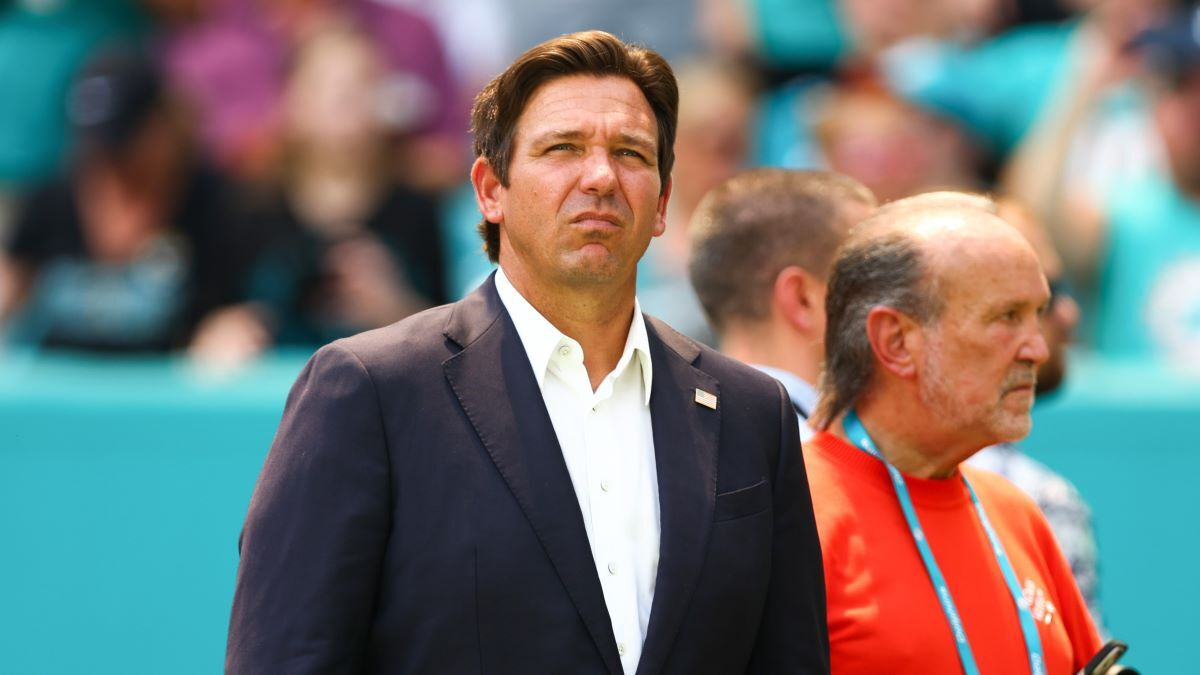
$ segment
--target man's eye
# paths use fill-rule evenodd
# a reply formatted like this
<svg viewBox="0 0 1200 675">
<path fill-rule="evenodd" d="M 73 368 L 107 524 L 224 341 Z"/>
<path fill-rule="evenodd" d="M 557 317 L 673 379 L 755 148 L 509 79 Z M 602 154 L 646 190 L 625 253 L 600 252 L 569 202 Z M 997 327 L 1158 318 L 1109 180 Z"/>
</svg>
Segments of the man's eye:
<svg viewBox="0 0 1200 675">
<path fill-rule="evenodd" d="M 548 149 L 549 152 L 562 151 L 574 151 L 574 146 L 568 143 L 560 143 L 550 146 Z"/>
<path fill-rule="evenodd" d="M 622 149 L 618 150 L 618 154 L 622 156 L 633 157 L 640 159 L 644 159 L 644 156 L 639 152 L 635 150 L 627 148 Z"/>
</svg>

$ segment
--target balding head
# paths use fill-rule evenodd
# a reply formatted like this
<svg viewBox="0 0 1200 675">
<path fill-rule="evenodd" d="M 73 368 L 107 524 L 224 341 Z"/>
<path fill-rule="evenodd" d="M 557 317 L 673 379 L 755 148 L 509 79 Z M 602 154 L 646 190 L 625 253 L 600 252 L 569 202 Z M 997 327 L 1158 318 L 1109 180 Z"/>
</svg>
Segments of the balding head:
<svg viewBox="0 0 1200 675">
<path fill-rule="evenodd" d="M 1027 429 L 1027 409 L 1004 400 L 1010 390 L 1032 396 L 1033 367 L 1045 359 L 1045 345 L 1038 331 L 1037 316 L 1046 299 L 1045 283 L 1033 249 L 1018 232 L 995 215 L 995 203 L 979 195 L 941 192 L 917 196 L 883 206 L 854 229 L 834 260 L 827 298 L 826 364 L 816 422 L 821 427 L 861 401 L 882 377 L 908 381 L 911 399 L 927 405 L 925 412 L 958 418 L 957 409 L 981 418 L 959 419 L 960 424 L 1002 441 Z M 898 317 L 907 338 L 900 344 L 879 344 L 868 331 L 869 317 L 882 312 Z"/>
<path fill-rule="evenodd" d="M 913 198 L 890 203 L 880 210 L 884 215 L 906 211 L 920 212 L 932 208 L 976 208 L 996 215 L 1022 235 L 1035 252 L 1054 295 L 1052 302 L 1042 321 L 1042 331 L 1050 352 L 1048 360 L 1038 369 L 1038 394 L 1054 391 L 1062 384 L 1067 366 L 1066 349 L 1073 339 L 1076 326 L 1079 320 L 1079 308 L 1072 297 L 1062 289 L 1063 263 L 1044 226 L 1029 210 L 1010 197 L 1000 197 L 994 201 L 982 194 L 945 191 L 923 194 Z"/>
</svg>

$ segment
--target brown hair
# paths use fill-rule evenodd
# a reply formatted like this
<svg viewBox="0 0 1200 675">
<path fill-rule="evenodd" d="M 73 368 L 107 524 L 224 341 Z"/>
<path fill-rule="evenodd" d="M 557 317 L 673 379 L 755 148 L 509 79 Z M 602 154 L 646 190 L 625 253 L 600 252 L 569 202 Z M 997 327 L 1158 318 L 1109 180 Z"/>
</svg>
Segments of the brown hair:
<svg viewBox="0 0 1200 675">
<path fill-rule="evenodd" d="M 781 270 L 796 264 L 823 281 L 827 276 L 836 248 L 854 223 L 845 207 L 857 203 L 872 209 L 877 203 L 871 191 L 853 178 L 827 171 L 798 171 L 774 168 L 747 170 L 717 186 L 704 197 L 694 213 L 690 229 L 692 249 L 689 271 L 693 286 L 714 330 L 720 334 L 734 321 L 763 319 L 768 315 L 770 290 Z"/>
<path fill-rule="evenodd" d="M 601 31 L 587 31 L 560 36 L 542 43 L 528 50 L 503 72 L 485 86 L 475 100 L 471 115 L 475 155 L 487 159 L 502 186 L 508 187 L 510 164 L 519 117 L 538 88 L 554 79 L 577 74 L 624 77 L 633 82 L 644 94 L 656 118 L 658 142 L 658 165 L 663 191 L 667 186 L 674 159 L 674 143 L 678 110 L 678 88 L 673 72 L 664 58 L 648 48 L 627 44 L 611 34 Z M 478 228 L 484 240 L 484 249 L 493 263 L 499 259 L 499 225 L 483 219 Z"/>
</svg>

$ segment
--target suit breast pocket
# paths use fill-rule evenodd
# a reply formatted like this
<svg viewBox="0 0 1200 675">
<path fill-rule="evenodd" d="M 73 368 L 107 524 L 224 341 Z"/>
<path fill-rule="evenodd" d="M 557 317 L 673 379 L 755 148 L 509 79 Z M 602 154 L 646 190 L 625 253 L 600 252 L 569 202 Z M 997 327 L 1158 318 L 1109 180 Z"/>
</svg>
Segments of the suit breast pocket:
<svg viewBox="0 0 1200 675">
<path fill-rule="evenodd" d="M 767 510 L 771 504 L 771 491 L 767 480 L 763 479 L 754 485 L 718 494 L 715 501 L 714 518 L 716 522 L 732 520 L 754 515 Z"/>
</svg>

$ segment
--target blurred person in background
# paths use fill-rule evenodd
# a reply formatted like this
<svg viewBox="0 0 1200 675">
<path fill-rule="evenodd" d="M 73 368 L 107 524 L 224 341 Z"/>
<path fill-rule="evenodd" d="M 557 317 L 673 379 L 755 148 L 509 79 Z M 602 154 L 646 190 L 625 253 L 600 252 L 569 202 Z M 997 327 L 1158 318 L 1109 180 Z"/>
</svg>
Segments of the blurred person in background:
<svg viewBox="0 0 1200 675">
<path fill-rule="evenodd" d="M 260 180 L 273 160 L 279 100 L 288 58 L 287 41 L 268 27 L 261 17 L 261 2 L 240 0 L 142 0 L 159 24 L 158 49 L 166 76 L 195 111 L 198 141 L 213 163 L 245 180 Z"/>
<path fill-rule="evenodd" d="M 0 317 L 9 318 L 8 339 L 26 345 L 105 351 L 162 351 L 187 346 L 199 321 L 219 307 L 235 301 L 255 240 L 253 233 L 236 229 L 236 205 L 229 185 L 197 159 L 185 113 L 165 89 L 156 68 L 144 57 L 123 53 L 104 56 L 88 67 L 70 90 L 65 106 L 78 140 L 77 156 L 70 174 L 33 190 L 19 207 L 14 228 L 0 264 L 7 296 L 0 298 Z"/>
<path fill-rule="evenodd" d="M 1002 23 L 1009 3 L 998 0 L 700 0 L 700 31 L 706 43 L 717 52 L 747 57 L 761 64 L 769 71 L 780 74 L 835 72 L 850 64 L 871 62 L 881 50 L 917 38 L 962 41 L 974 39 L 989 33 Z"/>
<path fill-rule="evenodd" d="M 853 0 L 807 0 L 802 2 L 709 0 L 702 4 L 708 42 L 716 49 L 748 57 L 765 71 L 769 88 L 762 98 L 758 139 L 754 145 L 757 164 L 806 169 L 823 168 L 846 173 L 830 156 L 816 131 L 822 119 L 837 119 L 837 114 L 825 114 L 831 106 L 850 108 L 856 118 L 839 125 L 838 133 L 864 125 L 864 134 L 887 132 L 881 127 L 902 125 L 925 138 L 916 140 L 935 147 L 906 152 L 911 158 L 898 159 L 872 149 L 872 138 L 846 149 L 862 158 L 851 174 L 875 188 L 866 172 L 896 174 L 878 164 L 901 161 L 918 162 L 940 153 L 953 132 L 960 135 L 954 142 L 966 146 L 972 142 L 954 131 L 955 125 L 935 115 L 916 123 L 921 110 L 904 110 L 903 103 L 888 101 L 888 87 L 878 74 L 878 55 L 888 48 L 916 40 L 963 41 L 988 32 L 997 23 L 1000 3 L 994 0 L 958 1 L 891 0 L 882 3 Z M 931 187 L 926 184 L 891 195 L 876 191 L 884 201 Z M 946 186 L 962 183 L 935 179 L 931 185 Z M 906 167 L 894 180 L 908 180 L 901 174 L 919 167 Z"/>
<path fill-rule="evenodd" d="M 0 3 L 0 110 L 0 244 L 9 238 L 18 201 L 25 192 L 61 173 L 71 155 L 71 140 L 63 101 L 81 66 L 97 53 L 109 49 L 136 44 L 144 38 L 149 25 L 135 0 L 13 0 Z"/>
<path fill-rule="evenodd" d="M 1103 631 L 1099 592 L 1098 551 L 1092 521 L 1091 510 L 1074 485 L 1045 465 L 1022 452 L 1016 443 L 1008 442 L 987 447 L 967 460 L 968 465 L 990 470 L 1003 476 L 1032 498 L 1046 517 L 1096 625 Z M 1012 198 L 1001 198 L 996 204 L 996 214 L 1020 232 L 1034 249 L 1047 279 L 1051 294 L 1048 306 L 1041 318 L 1041 331 L 1048 347 L 1048 358 L 1037 369 L 1036 395 L 1040 398 L 1059 390 L 1067 371 L 1067 347 L 1071 344 L 1079 317 L 1079 308 L 1072 296 L 1067 293 L 1062 263 L 1045 228 L 1027 210 Z"/>
<path fill-rule="evenodd" d="M 390 161 L 394 136 L 386 113 L 385 64 L 368 37 L 348 26 L 329 28 L 313 36 L 299 49 L 284 95 L 284 159 L 275 188 L 254 217 L 267 229 L 267 246 L 254 263 L 246 293 L 247 304 L 223 312 L 205 325 L 194 352 L 199 356 L 239 361 L 273 345 L 312 348 L 341 337 L 391 323 L 415 312 L 446 301 L 437 201 L 397 181 Z"/>
<path fill-rule="evenodd" d="M 802 442 L 813 436 L 808 422 L 817 402 L 817 385 L 824 353 L 826 284 L 834 253 L 850 229 L 877 206 L 870 189 L 848 177 L 830 172 L 760 168 L 739 174 L 710 191 L 697 210 L 692 224 L 690 278 L 719 339 L 721 351 L 778 379 L 785 387 L 799 420 Z"/>
<path fill-rule="evenodd" d="M 1200 221 L 1200 10 L 1195 7 L 1176 13 L 1136 37 L 1125 52 L 1140 59 L 1144 122 L 1131 134 L 1116 130 L 1130 118 L 1097 116 L 1096 126 L 1109 126 L 1109 152 L 1097 151 L 1093 156 L 1108 155 L 1123 167 L 1101 180 L 1080 179 L 1071 169 L 1078 165 L 1071 147 L 1087 108 L 1081 104 L 1040 129 L 1036 139 L 1010 168 L 1009 178 L 1016 191 L 1027 195 L 1051 228 L 1073 282 L 1083 291 L 1090 320 L 1089 343 L 1102 353 L 1115 356 L 1164 358 L 1192 369 L 1200 368 Z"/>
<path fill-rule="evenodd" d="M 883 203 L 931 190 L 951 188 L 968 189 L 978 187 L 978 157 L 970 141 L 954 123 L 911 105 L 894 96 L 877 82 L 869 79 L 847 81 L 829 88 L 814 111 L 813 130 L 823 166 L 863 182 Z"/>
<path fill-rule="evenodd" d="M 1043 118 L 1101 80 L 1106 87 L 1128 77 L 1130 70 L 1113 63 L 1133 35 L 1160 19 L 1172 0 L 1063 0 L 1063 4 L 1078 15 L 1066 21 L 1016 26 L 987 39 L 965 40 L 930 39 L 902 41 L 880 54 L 880 64 L 890 88 L 902 97 L 961 123 L 997 163 L 1004 161 Z"/>
<path fill-rule="evenodd" d="M 672 198 L 668 206 L 665 232 L 653 242 L 639 265 L 638 286 L 639 299 L 646 311 L 666 321 L 677 330 L 694 339 L 713 345 L 715 341 L 687 276 L 690 224 L 695 207 L 709 190 L 744 168 L 749 160 L 756 98 L 752 75 L 731 62 L 709 59 L 693 59 L 682 62 L 676 69 L 680 95 L 679 118 L 675 145 L 677 161 L 672 176 Z"/>
<path fill-rule="evenodd" d="M 852 230 L 833 261 L 826 297 L 826 360 L 813 425 L 819 430 L 805 449 L 825 565 L 833 673 L 886 673 L 1039 672 L 1055 675 L 1075 674 L 1100 649 L 1100 639 L 1049 527 L 1033 502 L 1004 478 L 961 464 L 985 446 L 1017 440 L 1029 432 L 1037 367 L 1050 357 L 1039 317 L 1049 300 L 1049 289 L 1034 250 L 1022 236 L 987 208 L 974 205 L 959 193 L 931 193 L 884 205 Z"/>
<path fill-rule="evenodd" d="M 160 50 L 173 85 L 186 94 L 199 113 L 201 137 L 219 163 L 247 178 L 262 178 L 270 173 L 282 149 L 278 144 L 285 85 L 296 50 L 312 37 L 332 27 L 350 23 L 377 49 L 382 67 L 379 110 L 388 117 L 396 139 L 391 145 L 390 162 L 406 183 L 432 191 L 456 184 L 470 160 L 465 125 L 467 103 L 454 79 L 438 32 L 416 8 L 383 0 L 217 0 L 208 4 L 192 0 L 144 0 L 164 23 Z"/>
</svg>

